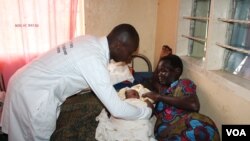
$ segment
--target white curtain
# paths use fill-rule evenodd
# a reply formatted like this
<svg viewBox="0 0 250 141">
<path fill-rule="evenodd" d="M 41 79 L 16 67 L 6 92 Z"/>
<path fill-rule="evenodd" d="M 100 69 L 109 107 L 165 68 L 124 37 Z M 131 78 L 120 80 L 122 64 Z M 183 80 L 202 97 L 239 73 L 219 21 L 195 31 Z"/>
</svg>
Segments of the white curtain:
<svg viewBox="0 0 250 141">
<path fill-rule="evenodd" d="M 0 70 L 4 77 L 5 85 L 6 85 L 10 76 L 18 69 L 38 55 L 59 44 L 69 40 L 74 37 L 75 33 L 76 26 L 77 4 L 78 0 L 1 0 L 0 9 Z"/>
</svg>

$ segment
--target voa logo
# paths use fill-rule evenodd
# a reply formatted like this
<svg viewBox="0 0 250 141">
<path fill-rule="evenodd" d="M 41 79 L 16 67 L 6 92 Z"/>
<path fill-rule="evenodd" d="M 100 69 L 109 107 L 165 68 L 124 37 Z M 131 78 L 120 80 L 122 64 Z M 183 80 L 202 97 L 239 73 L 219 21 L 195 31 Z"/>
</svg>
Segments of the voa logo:
<svg viewBox="0 0 250 141">
<path fill-rule="evenodd" d="M 232 136 L 230 135 L 237 136 L 246 136 L 246 133 L 244 129 L 238 130 L 240 129 L 226 129 L 226 132 L 228 136 Z"/>
</svg>

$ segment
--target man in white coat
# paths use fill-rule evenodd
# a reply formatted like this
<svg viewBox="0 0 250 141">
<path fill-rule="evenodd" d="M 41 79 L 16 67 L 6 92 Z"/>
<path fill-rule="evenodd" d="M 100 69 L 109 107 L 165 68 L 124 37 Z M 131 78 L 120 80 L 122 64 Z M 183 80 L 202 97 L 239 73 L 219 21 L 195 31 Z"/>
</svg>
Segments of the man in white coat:
<svg viewBox="0 0 250 141">
<path fill-rule="evenodd" d="M 8 85 L 3 111 L 1 124 L 3 132 L 7 134 L 9 141 L 31 141 L 49 140 L 51 135 L 55 129 L 57 120 L 60 110 L 60 106 L 68 97 L 73 95 L 82 90 L 90 87 L 104 105 L 114 117 L 130 120 L 139 119 L 146 119 L 151 116 L 152 109 L 148 107 L 140 108 L 130 105 L 119 98 L 109 76 L 108 67 L 109 60 L 112 59 L 117 62 L 121 61 L 126 62 L 130 60 L 131 56 L 137 49 L 139 45 L 139 36 L 134 27 L 128 24 L 120 24 L 113 29 L 106 37 L 82 36 L 76 38 L 66 43 L 60 45 L 54 48 L 43 55 L 37 58 L 17 71 L 11 78 Z"/>
</svg>

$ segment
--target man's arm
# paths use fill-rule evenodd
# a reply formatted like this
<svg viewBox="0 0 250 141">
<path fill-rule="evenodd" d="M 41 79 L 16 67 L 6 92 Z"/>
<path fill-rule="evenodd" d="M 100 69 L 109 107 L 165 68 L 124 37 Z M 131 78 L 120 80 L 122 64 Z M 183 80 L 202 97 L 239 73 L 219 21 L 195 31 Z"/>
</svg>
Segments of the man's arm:
<svg viewBox="0 0 250 141">
<path fill-rule="evenodd" d="M 82 64 L 78 67 L 82 66 L 82 68 L 79 68 L 84 78 L 87 82 L 91 88 L 110 113 L 115 117 L 125 119 L 147 119 L 151 116 L 152 110 L 152 109 L 148 107 L 138 108 L 125 102 L 120 99 L 118 95 L 111 82 L 108 70 L 107 71 L 107 66 L 101 61 L 95 58 L 89 58 L 89 60 L 84 60 L 88 62 L 87 64 Z"/>
</svg>

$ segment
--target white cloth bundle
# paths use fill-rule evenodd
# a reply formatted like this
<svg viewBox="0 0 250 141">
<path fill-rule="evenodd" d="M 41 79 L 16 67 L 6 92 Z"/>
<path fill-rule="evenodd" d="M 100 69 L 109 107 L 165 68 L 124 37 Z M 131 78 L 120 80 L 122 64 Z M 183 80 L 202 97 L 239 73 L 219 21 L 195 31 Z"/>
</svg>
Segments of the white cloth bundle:
<svg viewBox="0 0 250 141">
<path fill-rule="evenodd" d="M 98 128 L 97 126 L 95 137 L 98 141 L 155 141 L 153 132 L 154 126 L 156 119 L 154 116 L 150 119 L 146 120 L 136 120 L 132 121 L 120 119 L 111 116 L 110 118 L 109 118 L 105 109 L 103 109 L 99 116 L 97 116 L 96 120 L 99 121 Z M 125 99 L 125 91 L 128 89 L 133 89 L 137 90 L 140 96 L 144 93 L 149 91 L 149 90 L 145 88 L 144 89 L 142 85 L 138 84 L 133 87 L 129 88 L 128 87 L 121 89 L 118 93 L 118 94 L 122 100 L 124 100 L 130 104 L 134 105 L 138 107 L 144 106 L 148 106 L 147 105 L 143 100 L 145 99 L 137 99 L 135 98 Z"/>
<path fill-rule="evenodd" d="M 142 94 L 149 92 L 150 92 L 150 90 L 146 88 L 142 85 L 140 84 L 138 84 L 131 87 L 132 88 L 126 87 L 121 89 L 118 93 L 119 97 L 123 100 L 125 99 L 125 91 L 129 89 L 133 89 L 137 91 L 139 93 L 140 97 L 141 100 L 144 101 L 147 99 L 151 102 L 153 103 L 153 100 L 148 98 L 144 98 L 143 99 Z"/>
<path fill-rule="evenodd" d="M 110 75 L 112 84 L 116 84 L 127 80 L 128 81 L 133 82 L 134 80 L 134 78 L 130 71 L 128 67 L 129 66 L 121 62 L 116 62 L 112 60 L 111 60 L 108 66 L 108 68 Z"/>
</svg>

